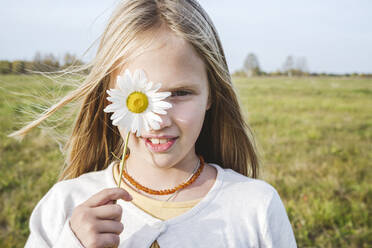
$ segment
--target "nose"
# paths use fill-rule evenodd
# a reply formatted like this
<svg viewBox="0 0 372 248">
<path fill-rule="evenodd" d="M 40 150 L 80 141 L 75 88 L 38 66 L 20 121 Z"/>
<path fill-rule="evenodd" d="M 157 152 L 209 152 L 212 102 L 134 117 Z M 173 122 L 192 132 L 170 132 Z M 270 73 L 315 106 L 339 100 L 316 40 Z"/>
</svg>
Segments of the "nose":
<svg viewBox="0 0 372 248">
<path fill-rule="evenodd" d="M 162 122 L 159 123 L 160 127 L 159 131 L 160 130 L 163 129 L 167 127 L 170 127 L 172 123 L 169 111 L 167 114 L 161 115 L 159 114 L 160 119 L 161 117 Z"/>
</svg>

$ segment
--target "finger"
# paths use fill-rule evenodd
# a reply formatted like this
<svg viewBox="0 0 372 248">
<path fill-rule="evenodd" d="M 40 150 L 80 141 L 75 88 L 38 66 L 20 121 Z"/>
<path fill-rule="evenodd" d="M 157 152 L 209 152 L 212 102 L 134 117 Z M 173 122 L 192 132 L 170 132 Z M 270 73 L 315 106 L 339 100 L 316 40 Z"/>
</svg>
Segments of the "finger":
<svg viewBox="0 0 372 248">
<path fill-rule="evenodd" d="M 101 220 L 99 221 L 98 222 L 97 231 L 100 233 L 107 233 L 118 234 L 118 235 L 124 230 L 124 226 L 121 222 L 110 220 Z"/>
<path fill-rule="evenodd" d="M 88 199 L 84 204 L 90 207 L 95 207 L 99 206 L 104 205 L 113 200 L 122 199 L 127 201 L 131 201 L 133 199 L 132 198 L 128 192 L 121 188 L 107 188 L 95 194 Z"/>
<path fill-rule="evenodd" d="M 103 205 L 92 209 L 93 211 L 94 216 L 95 216 L 99 219 L 110 219 L 121 220 L 122 212 L 122 208 L 120 205 L 116 204 L 110 204 L 108 205 Z"/>
<path fill-rule="evenodd" d="M 97 242 L 97 246 L 100 247 L 118 247 L 120 243 L 120 240 L 119 235 L 110 233 L 101 233 L 100 235 L 99 233 L 99 238 Z"/>
</svg>

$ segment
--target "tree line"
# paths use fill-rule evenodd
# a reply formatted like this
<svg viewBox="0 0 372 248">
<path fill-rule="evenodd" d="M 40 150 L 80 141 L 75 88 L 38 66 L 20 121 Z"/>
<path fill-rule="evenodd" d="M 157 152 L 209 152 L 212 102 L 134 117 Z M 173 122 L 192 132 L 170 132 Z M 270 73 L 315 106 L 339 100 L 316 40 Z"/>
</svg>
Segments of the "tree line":
<svg viewBox="0 0 372 248">
<path fill-rule="evenodd" d="M 324 73 L 318 73 L 310 72 L 307 61 L 305 57 L 295 57 L 291 55 L 287 56 L 282 65 L 282 68 L 272 72 L 266 72 L 262 70 L 259 63 L 258 58 L 254 53 L 249 53 L 246 57 L 243 64 L 243 68 L 234 72 L 233 75 L 236 76 L 252 77 L 253 76 L 286 76 L 290 77 L 295 76 L 353 76 L 372 77 L 372 74 L 349 73 L 341 75 L 340 74 Z"/>
<path fill-rule="evenodd" d="M 35 72 L 55 72 L 74 65 L 76 66 L 83 65 L 83 62 L 76 55 L 69 53 L 65 53 L 61 59 L 51 53 L 42 54 L 39 52 L 36 53 L 31 61 L 21 60 L 7 61 L 9 60 L 0 60 L 0 74 L 25 74 Z M 233 76 L 247 77 L 258 76 L 336 76 L 353 76 L 372 77 L 372 74 L 349 73 L 341 75 L 340 74 L 322 73 L 318 73 L 310 72 L 308 66 L 307 61 L 305 57 L 300 57 L 288 56 L 283 63 L 282 68 L 272 72 L 266 72 L 261 69 L 257 56 L 253 53 L 249 53 L 246 57 L 243 64 L 243 68 L 234 72 Z"/>
<path fill-rule="evenodd" d="M 4 60 L 0 60 L 0 74 L 25 74 L 35 72 L 53 72 L 61 70 L 74 65 L 75 66 L 81 65 L 84 63 L 78 59 L 76 55 L 69 53 L 65 53 L 61 59 L 51 53 L 44 54 L 37 52 L 31 61 L 23 60 L 16 60 L 12 61 Z"/>
</svg>

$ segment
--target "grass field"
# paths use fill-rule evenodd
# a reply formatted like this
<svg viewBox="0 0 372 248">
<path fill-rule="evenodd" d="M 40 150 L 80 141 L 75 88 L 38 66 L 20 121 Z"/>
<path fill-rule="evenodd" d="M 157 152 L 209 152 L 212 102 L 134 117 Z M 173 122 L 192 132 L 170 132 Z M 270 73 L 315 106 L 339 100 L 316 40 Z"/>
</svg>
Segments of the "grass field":
<svg viewBox="0 0 372 248">
<path fill-rule="evenodd" d="M 282 197 L 292 224 L 299 247 L 372 247 L 372 225 L 371 221 L 372 193 L 372 79 L 350 78 L 309 78 L 234 78 L 247 119 L 255 133 L 261 152 L 263 160 L 260 177 L 274 186 Z M 0 247 L 23 247 L 28 235 L 28 220 L 34 206 L 54 183 L 63 162 L 63 157 L 56 142 L 40 129 L 35 130 L 20 143 L 7 137 L 11 131 L 21 127 L 21 122 L 31 120 L 26 112 L 38 110 L 46 104 L 40 97 L 40 92 L 44 92 L 46 97 L 55 96 L 64 92 L 65 88 L 59 88 L 48 80 L 34 76 L 0 76 Z"/>
</svg>

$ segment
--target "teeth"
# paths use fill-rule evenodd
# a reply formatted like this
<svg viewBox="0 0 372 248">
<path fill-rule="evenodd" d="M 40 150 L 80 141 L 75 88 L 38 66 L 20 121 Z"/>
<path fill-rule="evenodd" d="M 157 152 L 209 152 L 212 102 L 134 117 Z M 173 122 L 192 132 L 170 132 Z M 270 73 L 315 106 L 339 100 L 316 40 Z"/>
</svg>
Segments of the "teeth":
<svg viewBox="0 0 372 248">
<path fill-rule="evenodd" d="M 159 139 L 158 139 L 153 138 L 149 139 L 151 143 L 155 144 L 159 144 Z"/>
<path fill-rule="evenodd" d="M 164 144 L 168 142 L 170 140 L 168 139 L 161 139 L 151 138 L 149 139 L 151 143 L 156 144 Z"/>
</svg>

